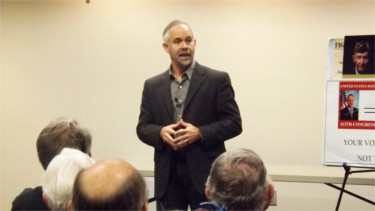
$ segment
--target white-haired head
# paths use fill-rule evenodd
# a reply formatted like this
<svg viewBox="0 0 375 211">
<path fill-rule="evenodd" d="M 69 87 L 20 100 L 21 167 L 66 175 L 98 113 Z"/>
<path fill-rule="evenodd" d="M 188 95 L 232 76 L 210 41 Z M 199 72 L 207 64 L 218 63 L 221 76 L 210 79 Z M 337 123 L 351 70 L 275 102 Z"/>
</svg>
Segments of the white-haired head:
<svg viewBox="0 0 375 211">
<path fill-rule="evenodd" d="M 90 166 L 96 162 L 88 155 L 78 150 L 69 148 L 64 148 L 59 155 L 55 156 L 48 166 L 42 177 L 42 185 L 44 197 L 48 206 L 52 210 L 66 210 L 67 206 L 69 202 L 72 198 L 72 191 L 76 175 L 82 170 Z"/>
</svg>

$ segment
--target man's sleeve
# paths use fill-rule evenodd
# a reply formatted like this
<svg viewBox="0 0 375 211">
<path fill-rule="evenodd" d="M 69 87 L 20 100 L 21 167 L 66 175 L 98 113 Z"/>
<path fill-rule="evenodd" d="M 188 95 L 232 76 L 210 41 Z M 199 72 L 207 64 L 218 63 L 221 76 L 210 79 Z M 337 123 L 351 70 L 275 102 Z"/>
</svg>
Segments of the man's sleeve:
<svg viewBox="0 0 375 211">
<path fill-rule="evenodd" d="M 139 139 L 146 144 L 155 147 L 156 149 L 160 149 L 163 148 L 165 144 L 162 140 L 160 136 L 160 132 L 162 128 L 162 126 L 156 125 L 154 119 L 154 115 L 152 111 L 150 103 L 152 102 L 152 100 L 150 90 L 153 90 L 150 86 L 147 81 L 146 81 L 144 85 L 144 89 L 143 89 L 140 113 L 139 119 L 136 130 Z"/>
<path fill-rule="evenodd" d="M 232 87 L 229 75 L 226 72 L 220 80 L 220 87 L 217 91 L 218 96 L 216 104 L 217 110 L 218 120 L 207 125 L 199 127 L 201 134 L 203 143 L 205 147 L 209 147 L 216 144 L 219 140 L 223 142 L 238 135 L 242 132 L 242 127 L 241 118 L 238 106 L 236 102 L 234 96 L 235 98 L 233 87 Z"/>
</svg>

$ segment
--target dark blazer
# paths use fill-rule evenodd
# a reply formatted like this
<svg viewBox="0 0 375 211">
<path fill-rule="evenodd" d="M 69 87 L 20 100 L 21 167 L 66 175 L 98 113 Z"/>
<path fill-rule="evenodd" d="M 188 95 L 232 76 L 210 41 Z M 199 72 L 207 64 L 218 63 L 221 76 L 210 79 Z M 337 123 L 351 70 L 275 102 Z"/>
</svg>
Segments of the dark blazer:
<svg viewBox="0 0 375 211">
<path fill-rule="evenodd" d="M 49 210 L 43 199 L 43 194 L 42 187 L 38 186 L 33 189 L 32 188 L 28 188 L 24 189 L 22 193 L 17 196 L 12 203 L 12 207 L 11 210 Z"/>
<path fill-rule="evenodd" d="M 340 111 L 340 120 L 358 120 L 358 109 L 354 107 L 353 108 L 353 116 L 351 117 L 349 110 L 349 109 L 350 108 L 346 107 Z"/>
<path fill-rule="evenodd" d="M 200 129 L 202 139 L 184 148 L 186 156 L 188 168 L 190 175 L 195 186 L 198 190 L 204 193 L 205 182 L 208 176 L 211 165 L 215 158 L 225 151 L 224 141 L 239 135 L 242 131 L 241 120 L 239 110 L 234 98 L 234 93 L 229 76 L 226 72 L 219 71 L 208 68 L 196 63 L 192 76 L 184 107 L 183 116 L 184 121 L 192 124 Z M 141 110 L 137 127 L 137 134 L 140 140 L 154 148 L 155 176 L 155 198 L 162 198 L 168 183 L 169 174 L 171 162 L 171 155 L 172 149 L 160 138 L 160 132 L 163 127 L 174 123 L 173 112 L 173 104 L 170 87 L 170 76 L 168 70 L 163 73 L 156 76 L 145 81 L 142 98 Z"/>
</svg>

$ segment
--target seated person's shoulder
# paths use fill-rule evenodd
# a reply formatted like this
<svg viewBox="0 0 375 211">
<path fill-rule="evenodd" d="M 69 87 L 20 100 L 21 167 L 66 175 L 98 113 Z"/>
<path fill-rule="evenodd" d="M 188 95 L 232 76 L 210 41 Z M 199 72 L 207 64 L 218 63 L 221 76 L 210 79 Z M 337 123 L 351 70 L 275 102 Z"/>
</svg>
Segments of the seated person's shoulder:
<svg viewBox="0 0 375 211">
<path fill-rule="evenodd" d="M 48 210 L 43 200 L 43 194 L 42 187 L 38 186 L 34 188 L 25 188 L 13 201 L 11 210 Z"/>
</svg>

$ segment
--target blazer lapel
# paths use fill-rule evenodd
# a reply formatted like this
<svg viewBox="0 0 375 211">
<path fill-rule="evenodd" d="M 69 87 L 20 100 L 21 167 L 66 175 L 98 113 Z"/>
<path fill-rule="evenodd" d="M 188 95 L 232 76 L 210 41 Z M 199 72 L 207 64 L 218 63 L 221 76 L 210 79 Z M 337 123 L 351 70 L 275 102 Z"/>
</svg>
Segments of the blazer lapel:
<svg viewBox="0 0 375 211">
<path fill-rule="evenodd" d="M 163 76 L 162 79 L 159 84 L 159 95 L 162 100 L 163 101 L 168 112 L 168 114 L 171 120 L 174 121 L 173 118 L 173 103 L 171 95 L 170 82 L 170 78 L 168 70 Z"/>
<path fill-rule="evenodd" d="M 188 108 L 191 101 L 199 89 L 199 88 L 202 84 L 205 78 L 204 75 L 204 70 L 202 66 L 197 63 L 196 62 L 196 66 L 193 72 L 191 80 L 188 91 L 185 102 L 184 109 L 185 110 Z"/>
</svg>

